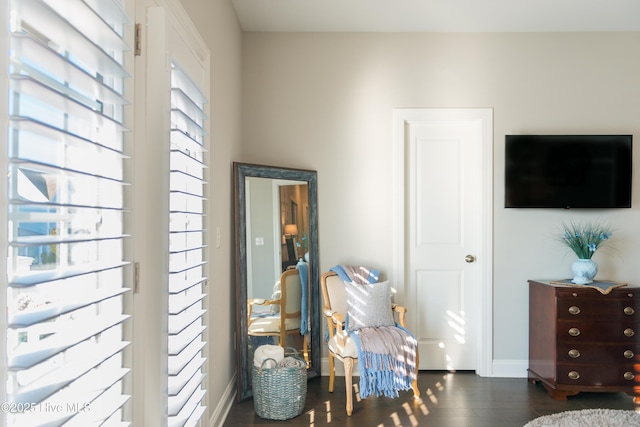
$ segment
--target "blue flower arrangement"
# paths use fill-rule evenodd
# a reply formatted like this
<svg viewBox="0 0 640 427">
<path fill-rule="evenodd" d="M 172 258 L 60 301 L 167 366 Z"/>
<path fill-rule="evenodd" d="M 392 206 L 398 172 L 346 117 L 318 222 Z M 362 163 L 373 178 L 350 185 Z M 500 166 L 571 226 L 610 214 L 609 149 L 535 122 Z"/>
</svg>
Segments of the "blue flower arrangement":
<svg viewBox="0 0 640 427">
<path fill-rule="evenodd" d="M 613 234 L 612 228 L 607 225 L 597 222 L 588 222 L 576 224 L 572 223 L 567 224 L 563 222 L 562 227 L 563 231 L 559 239 L 564 244 L 572 250 L 576 254 L 579 259 L 591 259 L 596 250 L 608 243 Z"/>
<path fill-rule="evenodd" d="M 304 250 L 307 251 L 308 251 L 308 235 L 305 233 L 304 233 L 300 240 L 302 241 L 302 243 L 298 242 L 296 242 L 296 246 L 299 248 L 303 246 L 304 244 Z"/>
</svg>

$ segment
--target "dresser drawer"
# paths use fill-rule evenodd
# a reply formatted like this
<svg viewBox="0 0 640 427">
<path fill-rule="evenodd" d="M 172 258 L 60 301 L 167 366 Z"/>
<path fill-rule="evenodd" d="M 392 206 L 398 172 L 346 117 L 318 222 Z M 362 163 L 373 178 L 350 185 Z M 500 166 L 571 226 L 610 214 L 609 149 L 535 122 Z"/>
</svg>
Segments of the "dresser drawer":
<svg viewBox="0 0 640 427">
<path fill-rule="evenodd" d="M 640 288 L 636 287 L 626 287 L 618 288 L 605 295 L 602 294 L 597 290 L 586 287 L 576 287 L 560 287 L 556 288 L 556 294 L 558 298 L 581 298 L 592 299 L 596 298 L 621 299 L 640 299 Z"/>
<path fill-rule="evenodd" d="M 557 316 L 559 320 L 573 320 L 586 319 L 594 321 L 606 321 L 610 322 L 630 320 L 640 321 L 640 302 L 637 298 L 621 299 L 608 299 L 607 295 L 602 297 L 590 299 L 580 298 L 560 298 L 557 302 Z"/>
<path fill-rule="evenodd" d="M 557 357 L 558 363 L 563 364 L 572 364 L 576 365 L 585 364 L 617 365 L 633 363 L 640 363 L 640 343 L 619 344 L 621 343 L 610 344 L 598 343 L 560 342 L 557 347 L 558 352 Z"/>
<path fill-rule="evenodd" d="M 614 322 L 603 322 L 581 321 L 574 320 L 572 321 L 557 321 L 557 334 L 558 342 L 589 342 L 593 341 L 608 342 L 633 343 L 640 341 L 640 323 L 636 321 Z"/>
<path fill-rule="evenodd" d="M 634 371 L 633 365 L 610 365 L 612 366 L 600 365 L 585 366 L 577 365 L 564 365 L 558 364 L 558 372 L 557 383 L 564 385 L 589 386 L 612 386 L 627 387 L 631 388 L 638 383 L 640 374 Z"/>
</svg>

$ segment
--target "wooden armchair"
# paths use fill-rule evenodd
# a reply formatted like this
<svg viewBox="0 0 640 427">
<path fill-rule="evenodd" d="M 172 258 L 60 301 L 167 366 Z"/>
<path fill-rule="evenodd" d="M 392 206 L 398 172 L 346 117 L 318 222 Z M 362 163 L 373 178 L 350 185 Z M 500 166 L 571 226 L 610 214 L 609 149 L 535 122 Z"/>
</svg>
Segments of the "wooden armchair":
<svg viewBox="0 0 640 427">
<path fill-rule="evenodd" d="M 334 392 L 335 370 L 335 358 L 344 363 L 346 390 L 346 411 L 349 416 L 353 413 L 352 383 L 353 379 L 353 367 L 358 361 L 358 350 L 356 345 L 344 328 L 348 308 L 347 293 L 344 283 L 335 272 L 326 272 L 321 277 L 321 286 L 324 304 L 323 309 L 323 314 L 326 320 L 329 334 L 328 347 L 329 368 L 330 372 L 329 387 L 329 392 Z M 399 325 L 406 328 L 406 308 L 396 304 L 392 304 L 392 309 L 397 315 Z M 416 378 L 412 384 L 414 398 L 419 398 L 420 394 Z M 416 352 L 416 370 L 419 365 L 418 355 Z"/>
<path fill-rule="evenodd" d="M 271 336 L 278 337 L 278 345 L 286 347 L 286 335 L 301 334 L 302 310 L 302 292 L 300 276 L 296 269 L 284 271 L 281 275 L 280 280 L 280 297 L 275 299 L 250 299 L 247 301 L 248 325 L 248 335 L 253 336 Z M 265 316 L 256 317 L 253 313 L 253 305 L 265 306 L 270 305 L 276 305 L 280 308 L 276 312 Z M 309 363 L 307 336 L 303 334 L 303 355 L 306 362 Z"/>
</svg>

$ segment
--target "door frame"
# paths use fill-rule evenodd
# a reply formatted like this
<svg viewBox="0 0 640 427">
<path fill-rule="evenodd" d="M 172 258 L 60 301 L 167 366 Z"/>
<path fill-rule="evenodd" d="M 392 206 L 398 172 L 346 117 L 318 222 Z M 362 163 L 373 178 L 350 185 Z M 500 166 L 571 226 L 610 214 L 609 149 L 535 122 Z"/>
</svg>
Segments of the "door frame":
<svg viewBox="0 0 640 427">
<path fill-rule="evenodd" d="M 303 185 L 307 182 L 295 181 L 297 180 L 274 179 L 272 185 L 273 211 L 274 225 L 273 223 L 274 239 L 274 267 L 277 274 L 277 278 L 279 278 L 282 271 L 282 249 L 281 240 L 283 233 L 281 221 L 281 210 L 280 191 L 280 187 L 294 185 Z"/>
<path fill-rule="evenodd" d="M 405 205 L 406 201 L 405 186 L 405 165 L 407 153 L 406 135 L 407 125 L 412 122 L 456 121 L 460 122 L 481 121 L 482 128 L 481 168 L 482 172 L 481 195 L 481 215 L 480 224 L 482 224 L 480 251 L 477 258 L 480 265 L 480 308 L 476 312 L 477 319 L 471 319 L 471 322 L 478 324 L 476 350 L 476 372 L 479 376 L 488 377 L 493 376 L 493 264 L 492 260 L 493 244 L 493 108 L 400 108 L 393 110 L 393 249 L 393 281 L 399 285 L 400 298 L 404 296 L 406 270 L 405 249 Z"/>
</svg>

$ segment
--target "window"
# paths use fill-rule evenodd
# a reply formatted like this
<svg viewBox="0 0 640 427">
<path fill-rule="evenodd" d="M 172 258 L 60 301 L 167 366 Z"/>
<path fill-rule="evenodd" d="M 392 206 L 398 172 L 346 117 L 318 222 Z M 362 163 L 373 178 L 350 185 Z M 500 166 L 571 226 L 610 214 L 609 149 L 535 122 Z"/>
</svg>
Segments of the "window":
<svg viewBox="0 0 640 427">
<path fill-rule="evenodd" d="M 123 363 L 123 350 L 129 345 L 123 338 L 123 324 L 128 318 L 123 309 L 123 298 L 131 284 L 125 283 L 124 230 L 124 173 L 127 94 L 125 80 L 130 76 L 125 66 L 130 43 L 125 38 L 126 29 L 131 23 L 118 0 L 88 0 L 68 2 L 53 0 L 10 0 L 9 68 L 7 158 L 7 209 L 6 347 L 6 399 L 13 405 L 4 425 L 73 425 L 84 426 L 120 422 L 127 397 L 123 391 L 123 379 L 128 372 Z"/>
<path fill-rule="evenodd" d="M 155 373 L 155 378 L 144 378 L 144 422 L 149 425 L 196 426 L 206 417 L 206 358 L 207 346 L 205 335 L 207 311 L 208 235 L 206 228 L 208 201 L 205 197 L 208 174 L 207 98 L 209 77 L 209 52 L 193 29 L 186 12 L 169 4 L 145 9 L 143 47 L 144 66 L 136 68 L 137 99 L 144 99 L 144 123 L 136 122 L 139 131 L 144 124 L 144 138 L 137 138 L 135 166 L 136 179 L 134 203 L 135 217 L 134 253 L 136 262 L 140 262 L 140 287 L 134 298 L 136 307 L 147 312 L 144 319 L 136 318 L 134 334 L 138 344 L 145 342 L 145 372 Z M 140 372 L 134 367 L 134 378 L 139 379 Z M 150 337 L 149 327 L 158 332 Z M 142 384 L 137 380 L 134 390 Z"/>
<path fill-rule="evenodd" d="M 204 195 L 205 182 L 204 146 L 205 140 L 204 123 L 205 119 L 204 110 L 206 99 L 200 90 L 181 68 L 173 61 L 171 69 L 171 107 L 169 223 L 169 257 L 168 338 L 168 400 L 169 426 L 195 425 L 206 409 L 201 403 L 205 393 L 202 384 L 204 377 L 202 368 L 206 359 L 201 355 L 206 342 L 202 336 L 205 329 L 203 317 L 206 312 L 203 305 L 205 276 Z"/>
</svg>

